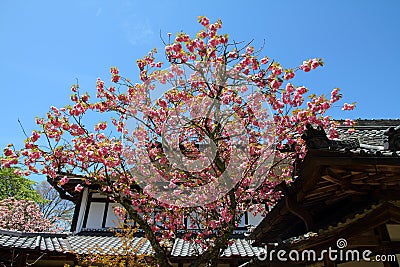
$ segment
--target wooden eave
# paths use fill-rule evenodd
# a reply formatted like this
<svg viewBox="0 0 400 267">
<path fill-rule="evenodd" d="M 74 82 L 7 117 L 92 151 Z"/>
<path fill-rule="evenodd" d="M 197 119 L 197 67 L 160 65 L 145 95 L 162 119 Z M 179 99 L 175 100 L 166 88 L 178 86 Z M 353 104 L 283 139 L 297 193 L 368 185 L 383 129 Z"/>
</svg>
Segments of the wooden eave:
<svg viewBox="0 0 400 267">
<path fill-rule="evenodd" d="M 290 243 L 286 248 L 301 251 L 305 249 L 315 249 L 316 251 L 325 249 L 329 246 L 335 246 L 336 242 L 338 238 L 345 238 L 349 240 L 347 248 L 357 247 L 362 246 L 367 247 L 381 246 L 378 239 L 375 244 L 372 239 L 364 243 L 356 242 L 351 242 L 352 238 L 361 240 L 361 235 L 369 230 L 373 230 L 388 223 L 400 224 L 400 207 L 393 203 L 385 201 L 376 205 L 373 205 L 368 209 L 363 212 L 356 214 L 352 217 L 340 222 L 335 225 L 332 225 L 325 229 L 319 229 L 317 233 L 309 238 L 306 238 L 297 242 Z"/>
<path fill-rule="evenodd" d="M 257 245 L 267 242 L 281 240 L 310 231 L 336 221 L 325 221 L 321 218 L 321 214 L 337 213 L 335 220 L 340 220 L 349 213 L 356 212 L 379 200 L 400 200 L 400 156 L 383 156 L 365 155 L 317 149 L 311 149 L 297 169 L 297 178 L 286 190 L 283 197 L 253 232 L 250 237 Z M 341 212 L 344 202 L 347 206 L 346 210 Z M 295 202 L 295 205 L 288 205 Z"/>
</svg>

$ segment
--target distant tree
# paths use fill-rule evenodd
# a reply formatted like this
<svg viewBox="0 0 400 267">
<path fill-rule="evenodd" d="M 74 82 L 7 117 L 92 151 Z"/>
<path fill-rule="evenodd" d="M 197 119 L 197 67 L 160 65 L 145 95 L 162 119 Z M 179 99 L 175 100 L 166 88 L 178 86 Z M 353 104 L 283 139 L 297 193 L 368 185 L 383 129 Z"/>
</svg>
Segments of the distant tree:
<svg viewBox="0 0 400 267">
<path fill-rule="evenodd" d="M 23 176 L 21 170 L 14 168 L 0 168 L 0 200 L 12 197 L 15 199 L 31 200 L 36 202 L 40 202 L 43 200 L 39 194 L 35 191 L 34 187 L 36 183 L 33 181 Z"/>
<path fill-rule="evenodd" d="M 31 232 L 56 231 L 56 227 L 53 227 L 49 219 L 44 218 L 43 214 L 40 210 L 38 205 L 34 201 L 28 200 L 20 200 L 10 197 L 12 198 L 7 198 L 0 201 L 0 228 L 3 229 L 16 231 Z"/>
<path fill-rule="evenodd" d="M 48 219 L 53 224 L 57 226 L 62 229 L 69 229 L 71 224 L 72 217 L 74 208 L 74 204 L 70 201 L 61 198 L 58 192 L 46 181 L 43 181 L 36 186 L 36 191 L 39 196 L 45 200 L 41 202 L 38 205 L 44 217 Z"/>
</svg>

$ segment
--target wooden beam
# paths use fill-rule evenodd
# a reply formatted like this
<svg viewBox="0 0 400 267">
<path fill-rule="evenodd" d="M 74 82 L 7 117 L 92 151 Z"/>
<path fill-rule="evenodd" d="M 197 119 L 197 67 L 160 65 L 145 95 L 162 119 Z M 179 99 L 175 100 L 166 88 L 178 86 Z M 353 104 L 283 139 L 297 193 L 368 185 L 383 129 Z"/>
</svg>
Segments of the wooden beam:
<svg viewBox="0 0 400 267">
<path fill-rule="evenodd" d="M 339 180 L 329 175 L 324 175 L 320 177 L 323 178 L 325 180 L 338 185 L 342 185 L 342 181 Z"/>
<path fill-rule="evenodd" d="M 352 182 L 353 181 L 352 176 L 350 176 L 346 175 L 346 179 L 345 177 L 339 174 L 332 169 L 328 167 L 325 169 L 328 175 L 321 176 L 323 179 L 331 181 L 333 183 L 340 185 L 341 187 L 342 192 L 345 192 L 351 194 L 364 194 L 369 193 L 365 191 L 360 189 L 360 187 L 353 185 Z"/>
<path fill-rule="evenodd" d="M 297 201 L 294 200 L 292 196 L 288 193 L 288 189 L 286 183 L 283 183 L 279 186 L 281 187 L 284 194 L 285 204 L 289 211 L 293 214 L 300 218 L 304 223 L 306 227 L 307 231 L 309 231 L 313 225 L 313 219 L 311 215 L 304 208 L 299 205 Z"/>
</svg>

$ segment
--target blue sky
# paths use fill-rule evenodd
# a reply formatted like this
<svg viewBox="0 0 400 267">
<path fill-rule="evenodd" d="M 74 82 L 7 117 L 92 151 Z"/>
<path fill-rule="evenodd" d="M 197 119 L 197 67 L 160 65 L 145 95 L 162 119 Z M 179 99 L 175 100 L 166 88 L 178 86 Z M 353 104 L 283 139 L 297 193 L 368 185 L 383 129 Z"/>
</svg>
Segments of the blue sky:
<svg viewBox="0 0 400 267">
<path fill-rule="evenodd" d="M 295 67 L 305 59 L 316 57 L 324 58 L 326 66 L 306 75 L 299 75 L 296 84 L 302 84 L 319 93 L 329 93 L 335 87 L 341 87 L 345 102 L 358 102 L 357 110 L 344 114 L 338 106 L 331 114 L 337 118 L 399 118 L 400 89 L 396 81 L 400 73 L 400 20 L 398 16 L 400 1 L 395 0 L 377 1 L 366 0 L 338 1 L 222 1 L 140 1 L 126 0 L 104 1 L 97 0 L 41 1 L 1 0 L 0 5 L 0 73 L 1 85 L 0 126 L 0 148 L 14 142 L 20 148 L 24 137 L 17 120 L 20 119 L 29 134 L 35 127 L 34 120 L 35 116 L 44 116 L 50 105 L 63 106 L 69 101 L 70 87 L 78 79 L 82 90 L 93 91 L 97 77 L 110 81 L 109 68 L 117 65 L 122 75 L 138 82 L 136 60 L 154 47 L 163 48 L 159 33 L 184 31 L 193 34 L 198 30 L 197 15 L 206 15 L 213 21 L 218 18 L 222 19 L 224 32 L 229 33 L 231 39 L 238 41 L 254 40 L 254 45 L 259 48 L 265 39 L 264 54 L 280 62 L 285 67 Z"/>
</svg>

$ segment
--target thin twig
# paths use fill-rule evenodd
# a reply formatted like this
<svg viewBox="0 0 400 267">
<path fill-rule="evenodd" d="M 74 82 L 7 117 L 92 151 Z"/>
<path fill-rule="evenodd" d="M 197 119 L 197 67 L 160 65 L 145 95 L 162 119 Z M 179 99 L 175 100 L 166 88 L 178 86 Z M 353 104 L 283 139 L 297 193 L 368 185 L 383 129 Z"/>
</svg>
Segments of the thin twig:
<svg viewBox="0 0 400 267">
<path fill-rule="evenodd" d="M 25 131 L 25 130 L 19 118 L 18 117 L 18 122 L 23 132 L 27 139 L 28 137 L 29 139 L 29 137 Z"/>
</svg>

